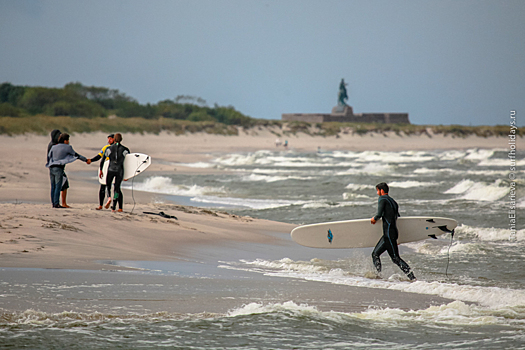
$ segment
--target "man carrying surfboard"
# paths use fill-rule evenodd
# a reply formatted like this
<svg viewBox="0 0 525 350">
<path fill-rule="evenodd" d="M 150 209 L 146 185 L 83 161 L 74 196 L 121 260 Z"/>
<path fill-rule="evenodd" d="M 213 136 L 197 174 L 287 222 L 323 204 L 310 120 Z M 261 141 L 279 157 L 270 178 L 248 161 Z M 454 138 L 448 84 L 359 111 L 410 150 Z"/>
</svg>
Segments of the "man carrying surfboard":
<svg viewBox="0 0 525 350">
<path fill-rule="evenodd" d="M 373 263 L 379 274 L 381 271 L 381 266 L 380 255 L 387 251 L 393 262 L 398 265 L 411 281 L 417 280 L 416 279 L 408 264 L 404 260 L 400 258 L 397 243 L 398 235 L 398 231 L 396 223 L 399 216 L 399 207 L 396 201 L 388 195 L 389 191 L 389 186 L 383 182 L 376 185 L 376 188 L 378 196 L 378 210 L 376 215 L 371 219 L 371 223 L 374 224 L 381 218 L 383 222 L 383 235 L 375 247 L 372 253 Z"/>
<path fill-rule="evenodd" d="M 91 162 L 95 162 L 101 159 L 103 156 L 107 148 L 111 146 L 114 143 L 115 139 L 114 140 L 115 135 L 110 133 L 107 137 L 108 141 L 108 144 L 104 146 L 101 150 L 95 157 L 91 158 Z M 106 187 L 105 183 L 100 185 L 99 194 L 99 205 L 96 209 L 96 210 L 100 210 L 103 208 L 106 191 Z M 105 208 L 108 209 L 111 203 L 111 197 L 108 197 L 107 204 L 106 202 Z M 99 172 L 99 178 L 101 175 L 102 170 L 99 171 Z"/>
<path fill-rule="evenodd" d="M 114 139 L 115 142 L 105 150 L 100 166 L 100 177 L 103 177 L 102 169 L 107 158 L 109 162 L 109 165 L 106 177 L 106 187 L 109 199 L 111 196 L 111 185 L 114 179 L 115 180 L 114 189 L 114 195 L 112 209 L 115 213 L 117 202 L 119 206 L 118 212 L 123 212 L 123 195 L 120 187 L 124 177 L 124 160 L 126 155 L 130 153 L 130 150 L 125 146 L 121 144 L 122 136 L 120 133 L 116 133 Z"/>
</svg>

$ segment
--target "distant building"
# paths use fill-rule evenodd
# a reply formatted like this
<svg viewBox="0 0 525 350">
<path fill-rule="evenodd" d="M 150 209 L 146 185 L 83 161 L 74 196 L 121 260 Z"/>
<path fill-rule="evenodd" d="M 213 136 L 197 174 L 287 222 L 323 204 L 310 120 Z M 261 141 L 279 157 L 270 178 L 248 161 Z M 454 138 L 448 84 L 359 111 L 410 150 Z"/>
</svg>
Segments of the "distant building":
<svg viewBox="0 0 525 350">
<path fill-rule="evenodd" d="M 340 112 L 341 108 L 339 106 L 332 108 L 332 113 L 328 114 L 316 113 L 290 113 L 282 114 L 282 121 L 301 121 L 313 123 L 332 122 L 352 122 L 375 123 L 389 123 L 393 124 L 398 123 L 410 124 L 408 113 L 366 113 L 354 114 L 351 106 L 344 106 L 342 111 Z"/>
<path fill-rule="evenodd" d="M 338 105 L 332 109 L 332 113 L 328 114 L 317 113 L 311 114 L 302 113 L 282 114 L 282 121 L 301 121 L 313 123 L 332 122 L 353 122 L 376 123 L 399 123 L 410 124 L 408 116 L 408 113 L 368 113 L 354 114 L 352 107 L 345 104 L 348 97 L 344 80 L 342 79 L 339 87 L 338 98 Z"/>
</svg>

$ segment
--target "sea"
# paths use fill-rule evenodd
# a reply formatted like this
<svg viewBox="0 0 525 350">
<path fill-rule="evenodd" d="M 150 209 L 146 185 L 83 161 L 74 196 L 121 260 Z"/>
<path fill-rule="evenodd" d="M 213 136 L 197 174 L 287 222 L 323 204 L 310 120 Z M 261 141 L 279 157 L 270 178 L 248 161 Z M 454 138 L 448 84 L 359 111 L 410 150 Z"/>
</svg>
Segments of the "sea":
<svg viewBox="0 0 525 350">
<path fill-rule="evenodd" d="M 294 250 L 308 250 L 308 258 L 299 258 L 283 249 L 275 251 L 272 258 L 225 256 L 216 258 L 216 269 L 226 274 L 299 281 L 316 281 L 321 286 L 361 287 L 378 292 L 399 291 L 408 298 L 416 294 L 446 298 L 446 302 L 421 309 L 397 308 L 371 303 L 361 310 L 322 310 L 314 305 L 293 300 L 274 302 L 262 299 L 244 300 L 225 313 L 185 314 L 165 312 L 144 313 L 137 309 L 123 315 L 116 312 L 45 312 L 31 309 L 2 314 L 0 321 L 0 348 L 63 349 L 121 349 L 144 348 L 199 349 L 525 349 L 525 221 L 521 218 L 525 204 L 524 179 L 525 151 L 510 155 L 508 149 L 481 149 L 389 152 L 384 151 L 333 151 L 302 152 L 280 149 L 210 155 L 209 161 L 169 165 L 194 168 L 195 172 L 155 176 L 144 175 L 126 187 L 159 194 L 159 201 L 211 208 L 242 216 L 266 219 L 299 225 L 320 222 L 368 218 L 374 216 L 377 206 L 376 183 L 389 183 L 391 196 L 399 203 L 401 216 L 436 216 L 454 218 L 459 223 L 453 234 L 448 233 L 433 239 L 400 245 L 401 255 L 414 270 L 418 281 L 410 283 L 384 253 L 382 278 L 372 278 L 371 249 L 339 250 L 331 256 L 330 252 L 297 246 Z M 168 275 L 178 268 L 174 265 L 151 268 L 151 273 Z M 2 293 L 21 293 L 28 288 L 38 288 L 28 283 L 17 288 L 2 287 Z M 40 289 L 60 289 L 60 282 L 40 282 Z M 148 274 L 148 264 L 120 262 L 116 264 L 140 266 Z M 92 287 L 103 291 L 106 285 Z"/>
</svg>

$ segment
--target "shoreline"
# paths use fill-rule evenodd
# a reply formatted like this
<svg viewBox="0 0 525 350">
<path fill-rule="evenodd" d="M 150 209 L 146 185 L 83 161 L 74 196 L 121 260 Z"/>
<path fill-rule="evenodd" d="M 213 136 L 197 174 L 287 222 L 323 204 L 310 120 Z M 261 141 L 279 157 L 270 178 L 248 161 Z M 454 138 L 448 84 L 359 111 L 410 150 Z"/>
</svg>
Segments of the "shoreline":
<svg viewBox="0 0 525 350">
<path fill-rule="evenodd" d="M 22 284 L 27 275 L 30 285 L 33 277 L 58 274 L 58 278 L 76 280 L 76 271 L 85 271 L 94 284 L 98 277 L 110 281 L 115 275 L 115 281 L 156 280 L 165 285 L 186 284 L 198 294 L 192 301 L 170 297 L 170 288 L 164 289 L 158 300 L 165 302 L 155 302 L 146 297 L 143 302 L 148 310 L 186 312 L 224 312 L 250 301 L 273 302 L 305 302 L 326 310 L 333 308 L 340 310 L 366 309 L 371 304 L 405 309 L 422 308 L 451 301 L 435 296 L 398 292 L 303 281 L 237 272 L 231 275 L 218 268 L 220 260 L 241 258 L 278 260 L 283 258 L 306 259 L 322 256 L 332 260 L 343 252 L 313 252 L 292 242 L 288 234 L 296 225 L 233 215 L 204 208 L 162 203 L 162 195 L 134 190 L 135 207 L 130 190 L 124 189 L 124 213 L 113 214 L 108 210 L 96 211 L 99 185 L 96 176 L 99 163 L 88 165 L 79 161 L 66 166 L 71 188 L 67 191 L 70 209 L 51 209 L 48 171 L 44 166 L 48 137 L 32 135 L 0 136 L 0 147 L 11 152 L 1 152 L 0 159 L 4 165 L 0 173 L 0 267 L 9 278 L 2 280 L 10 286 Z M 149 176 L 173 173 L 204 173 L 218 170 L 186 167 L 182 164 L 205 161 L 224 153 L 285 149 L 274 145 L 276 136 L 268 132 L 255 135 L 227 136 L 196 134 L 176 136 L 165 133 L 158 135 L 125 134 L 123 143 L 133 151 L 152 155 L 153 163 L 147 171 Z M 474 137 L 465 138 L 414 136 L 373 136 L 315 137 L 301 135 L 287 138 L 291 151 L 316 152 L 319 146 L 322 150 L 373 151 L 398 151 L 483 148 L 505 148 L 507 139 L 495 137 L 484 138 Z M 106 134 L 98 132 L 89 134 L 72 134 L 71 143 L 76 152 L 91 159 L 106 142 Z M 187 269 L 191 275 L 155 275 L 132 266 L 116 267 L 117 261 L 156 262 L 162 262 Z M 102 304 L 96 295 L 87 301 L 73 303 L 79 310 L 88 311 L 96 304 L 110 306 L 125 304 L 137 291 L 133 289 Z M 41 304 L 37 295 L 25 295 L 35 308 L 64 311 L 59 299 Z M 13 296 L 0 301 L 0 309 L 23 312 L 25 305 Z M 142 213 L 145 211 L 177 216 L 178 220 Z M 213 288 L 198 282 L 203 277 Z M 233 291 L 229 286 L 232 282 L 241 290 Z M 221 299 L 214 305 L 217 294 Z M 323 297 L 324 290 L 331 298 Z"/>
</svg>

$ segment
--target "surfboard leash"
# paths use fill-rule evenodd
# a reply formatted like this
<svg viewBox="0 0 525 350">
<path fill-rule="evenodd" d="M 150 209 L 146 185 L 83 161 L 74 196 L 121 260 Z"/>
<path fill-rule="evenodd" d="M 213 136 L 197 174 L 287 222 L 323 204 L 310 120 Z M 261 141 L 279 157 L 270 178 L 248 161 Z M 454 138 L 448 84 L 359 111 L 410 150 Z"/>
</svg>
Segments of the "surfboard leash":
<svg viewBox="0 0 525 350">
<path fill-rule="evenodd" d="M 448 248 L 447 257 L 446 275 L 447 279 L 448 277 L 448 270 L 450 258 L 450 249 L 452 245 L 453 241 L 453 237 L 454 237 L 455 230 L 451 230 L 453 231 L 450 231 L 451 235 L 451 240 Z"/>
<path fill-rule="evenodd" d="M 134 209 L 136 204 L 136 202 L 134 198 L 134 179 L 140 167 L 148 161 L 149 157 L 149 155 L 142 163 L 138 165 L 134 173 L 134 175 L 132 179 L 132 191 L 133 207 L 130 213 L 130 215 L 133 214 Z"/>
</svg>

